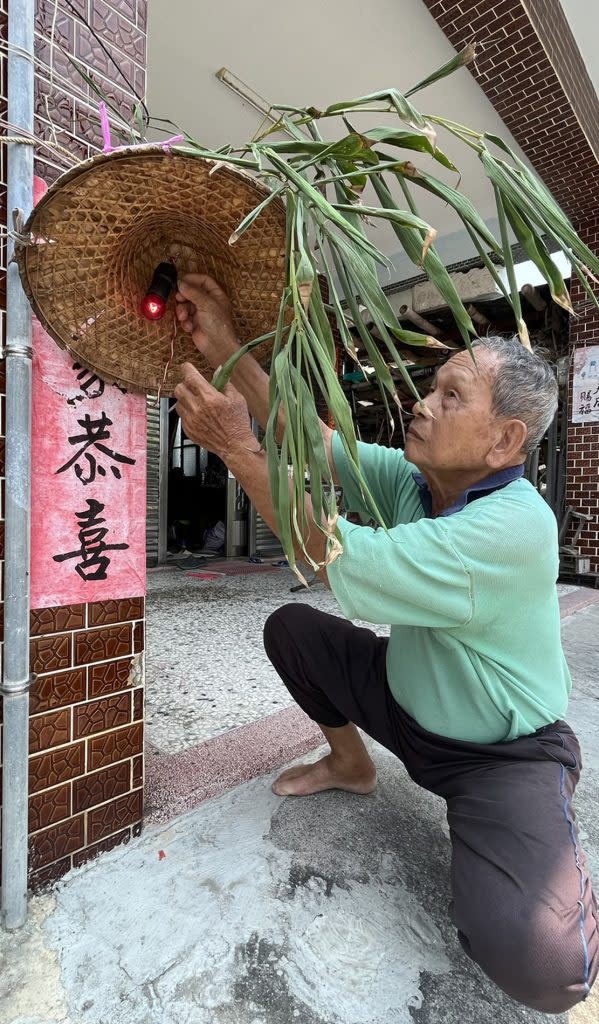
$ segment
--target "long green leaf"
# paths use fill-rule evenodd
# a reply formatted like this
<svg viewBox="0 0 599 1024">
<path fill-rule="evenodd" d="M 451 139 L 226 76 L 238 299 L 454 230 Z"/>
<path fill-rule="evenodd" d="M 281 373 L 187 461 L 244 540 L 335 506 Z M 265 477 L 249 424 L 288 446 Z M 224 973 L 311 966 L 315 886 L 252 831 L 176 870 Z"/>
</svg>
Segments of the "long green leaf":
<svg viewBox="0 0 599 1024">
<path fill-rule="evenodd" d="M 276 331 L 271 331 L 245 344 L 239 349 L 220 367 L 216 370 L 211 383 L 216 390 L 222 391 L 234 372 L 239 361 L 248 353 L 258 346 L 271 338 L 275 337 Z"/>
<path fill-rule="evenodd" d="M 431 245 L 424 259 L 424 268 L 429 278 L 438 290 L 450 309 L 466 346 L 470 347 L 470 337 L 476 334 L 474 326 L 460 298 L 447 270 Z M 421 252 L 422 236 L 418 231 L 407 229 L 396 223 L 392 223 L 392 227 L 410 259 L 418 266 Z M 392 195 L 385 182 L 382 178 L 373 180 L 373 184 L 379 200 L 385 208 L 393 208 L 395 204 Z M 400 184 L 406 185 L 402 178 Z"/>
<path fill-rule="evenodd" d="M 495 186 L 495 196 L 499 221 L 502 242 L 504 259 L 508 278 L 512 307 L 515 315 L 518 333 L 522 344 L 527 348 L 531 348 L 527 327 L 523 319 L 519 291 L 517 285 L 513 257 L 508 233 L 507 222 L 502 196 L 499 188 Z"/>
<path fill-rule="evenodd" d="M 476 47 L 475 43 L 469 43 L 447 62 L 436 71 L 429 75 L 407 91 L 404 96 L 408 97 L 455 72 L 457 70 L 473 61 L 476 55 Z"/>
<path fill-rule="evenodd" d="M 537 267 L 548 283 L 553 300 L 569 312 L 573 312 L 571 302 L 563 278 L 554 262 L 543 241 L 539 234 L 535 235 L 531 229 L 508 199 L 504 196 L 503 201 L 505 212 L 513 232 L 531 260 Z"/>
<path fill-rule="evenodd" d="M 488 254 L 481 245 L 480 240 L 469 224 L 465 224 L 466 228 L 473 244 L 477 250 L 482 261 L 506 300 L 510 303 L 510 294 L 498 272 L 497 268 L 493 263 Z"/>
<path fill-rule="evenodd" d="M 368 357 L 375 370 L 377 380 L 388 417 L 392 418 L 385 393 L 385 389 L 398 406 L 399 402 L 395 385 L 389 369 L 382 356 L 375 341 L 368 330 L 362 319 L 354 291 L 350 283 L 343 262 L 332 246 L 331 253 L 337 274 L 355 327 L 367 352 Z"/>
<path fill-rule="evenodd" d="M 343 266 L 337 261 L 335 275 L 329 266 L 324 244 L 320 248 L 323 262 L 326 270 L 335 310 L 338 327 L 346 350 L 354 361 L 358 361 L 355 345 L 345 322 L 345 317 L 336 289 L 336 278 L 340 281 L 355 326 L 365 347 L 369 359 L 374 367 L 378 386 L 388 422 L 393 420 L 389 405 L 388 394 L 399 407 L 399 401 L 395 385 L 389 369 L 362 319 L 355 297 L 347 279 Z M 331 253 L 335 261 L 335 251 Z"/>
<path fill-rule="evenodd" d="M 434 139 L 435 133 L 430 124 L 397 89 L 389 89 L 374 93 L 352 100 L 334 104 L 327 107 L 322 116 L 330 116 L 343 113 L 353 109 L 366 107 L 374 102 L 386 101 L 402 120 L 409 124 L 417 127 Z"/>
<path fill-rule="evenodd" d="M 571 250 L 579 260 L 591 268 L 595 273 L 599 273 L 599 258 L 581 240 L 570 223 L 554 201 L 546 197 L 550 195 L 527 177 L 507 166 L 505 162 L 496 160 L 487 150 L 483 150 L 480 155 L 481 161 L 490 180 L 513 204 L 518 211 L 529 221 L 537 224 L 548 234 L 553 237 L 566 252 Z"/>
<path fill-rule="evenodd" d="M 321 381 L 320 386 L 323 393 L 328 395 L 329 407 L 333 414 L 341 441 L 367 506 L 372 513 L 375 520 L 379 522 L 381 526 L 386 526 L 384 518 L 380 512 L 361 472 L 354 428 L 349 406 L 335 375 L 332 379 L 325 374 Z M 320 376 L 320 368 L 317 361 L 319 348 L 318 339 L 313 332 L 309 331 L 307 335 L 311 337 L 314 348 L 308 347 L 307 356 L 317 380 Z M 328 385 L 333 385 L 329 390 Z"/>
<path fill-rule="evenodd" d="M 378 143 L 395 146 L 399 148 L 428 154 L 448 169 L 457 173 L 457 169 L 453 163 L 438 147 L 434 146 L 428 136 L 384 127 L 378 127 L 364 131 L 364 137 Z"/>
<path fill-rule="evenodd" d="M 364 303 L 369 310 L 379 333 L 411 392 L 414 396 L 415 400 L 420 401 L 420 396 L 396 348 L 394 341 L 387 328 L 391 327 L 400 332 L 401 328 L 396 315 L 376 279 L 373 280 L 357 253 L 351 253 L 343 238 L 329 239 L 332 247 L 340 247 L 344 253 L 343 260 L 350 283 L 362 297 Z"/>
<path fill-rule="evenodd" d="M 278 494 L 278 514 L 280 534 L 290 567 L 293 569 L 296 561 L 291 530 L 291 516 L 288 463 L 288 432 L 286 432 L 282 440 L 278 468 L 279 479 Z"/>
<path fill-rule="evenodd" d="M 351 225 L 322 195 L 317 189 L 273 152 L 268 149 L 268 156 L 272 163 L 287 175 L 299 191 L 303 192 L 309 202 L 320 211 L 321 215 L 332 221 L 367 252 L 369 256 L 385 266 L 389 263 L 388 259 L 382 255 L 374 245 L 368 241 L 358 232 Z"/>
<path fill-rule="evenodd" d="M 259 204 L 251 211 L 246 216 L 231 235 L 228 241 L 230 246 L 236 243 L 244 232 L 253 225 L 255 221 L 260 215 L 284 190 L 284 186 L 282 186 L 273 191 Z"/>
<path fill-rule="evenodd" d="M 429 247 L 437 236 L 437 230 L 421 218 L 402 210 L 359 205 L 341 204 L 335 204 L 335 208 L 341 211 L 349 211 L 353 209 L 361 216 L 368 217 L 382 218 L 404 227 L 415 228 L 424 233 L 422 257 L 423 262 Z"/>
<path fill-rule="evenodd" d="M 572 261 L 572 266 L 577 278 L 582 286 L 588 297 L 594 306 L 599 310 L 599 298 L 592 288 L 588 280 L 586 269 L 579 261 L 574 258 Z"/>
<path fill-rule="evenodd" d="M 470 225 L 492 250 L 501 255 L 501 247 L 470 200 L 457 190 L 431 175 L 418 168 L 413 168 L 408 175 L 398 167 L 396 174 L 402 176 L 450 205 L 464 222 Z"/>
</svg>

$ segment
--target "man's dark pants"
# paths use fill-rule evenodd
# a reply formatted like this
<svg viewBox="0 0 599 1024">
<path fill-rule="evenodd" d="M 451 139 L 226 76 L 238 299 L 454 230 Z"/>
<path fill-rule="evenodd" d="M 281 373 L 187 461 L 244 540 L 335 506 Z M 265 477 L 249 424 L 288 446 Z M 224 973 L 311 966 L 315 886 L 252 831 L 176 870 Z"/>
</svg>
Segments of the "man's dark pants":
<svg viewBox="0 0 599 1024">
<path fill-rule="evenodd" d="M 512 742 L 486 745 L 452 740 L 427 732 L 400 708 L 388 688 L 385 663 L 387 642 L 370 631 L 302 604 L 289 604 L 272 614 L 265 625 L 265 648 L 272 663 L 299 706 L 318 724 L 336 728 L 352 722 L 400 758 L 414 782 L 445 799 L 452 846 L 450 914 L 464 949 L 499 987 L 526 1006 L 548 1013 L 564 1012 L 586 997 L 599 969 L 599 928 L 597 908 L 580 845 L 571 803 L 581 766 L 578 741 L 567 723 L 560 721 Z"/>
</svg>

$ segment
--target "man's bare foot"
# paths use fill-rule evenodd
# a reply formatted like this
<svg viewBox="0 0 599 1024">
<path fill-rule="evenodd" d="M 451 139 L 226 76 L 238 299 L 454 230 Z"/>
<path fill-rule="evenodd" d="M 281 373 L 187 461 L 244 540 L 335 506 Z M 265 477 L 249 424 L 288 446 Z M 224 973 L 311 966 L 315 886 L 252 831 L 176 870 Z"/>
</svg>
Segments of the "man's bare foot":
<svg viewBox="0 0 599 1024">
<path fill-rule="evenodd" d="M 370 759 L 361 759 L 357 766 L 349 768 L 338 761 L 329 754 L 313 764 L 298 765 L 286 770 L 273 782 L 272 789 L 275 794 L 282 796 L 304 796 L 332 789 L 336 789 L 363 795 L 370 793 L 375 789 L 377 780 L 375 766 Z"/>
</svg>

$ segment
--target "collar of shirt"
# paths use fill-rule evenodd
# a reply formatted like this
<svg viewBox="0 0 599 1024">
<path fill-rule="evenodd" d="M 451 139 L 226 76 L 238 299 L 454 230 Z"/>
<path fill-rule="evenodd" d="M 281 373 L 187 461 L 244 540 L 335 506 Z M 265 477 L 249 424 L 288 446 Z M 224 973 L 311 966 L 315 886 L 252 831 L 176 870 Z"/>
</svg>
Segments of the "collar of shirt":
<svg viewBox="0 0 599 1024">
<path fill-rule="evenodd" d="M 513 481 L 522 477 L 524 473 L 524 465 L 520 465 L 506 468 L 479 481 L 462 492 L 451 506 L 440 513 L 441 518 L 457 513 L 472 501 L 494 491 L 502 488 Z M 420 492 L 420 498 L 426 517 L 432 518 L 432 496 L 425 478 L 419 473 L 412 473 L 413 478 Z"/>
</svg>

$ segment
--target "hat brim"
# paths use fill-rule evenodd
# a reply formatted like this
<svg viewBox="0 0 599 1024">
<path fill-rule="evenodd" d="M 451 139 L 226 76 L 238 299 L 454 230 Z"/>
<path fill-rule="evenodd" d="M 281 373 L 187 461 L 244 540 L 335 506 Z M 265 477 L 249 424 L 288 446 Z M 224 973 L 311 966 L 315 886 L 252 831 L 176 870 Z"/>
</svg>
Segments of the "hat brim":
<svg viewBox="0 0 599 1024">
<path fill-rule="evenodd" d="M 285 207 L 277 198 L 269 204 L 246 232 L 231 246 L 228 240 L 245 216 L 269 193 L 249 175 L 211 161 L 151 146 L 98 155 L 64 174 L 37 204 L 24 228 L 33 243 L 15 249 L 24 288 L 39 321 L 58 344 L 101 378 L 135 392 L 172 395 L 182 362 L 193 362 L 203 374 L 213 372 L 188 335 L 180 329 L 174 317 L 174 295 L 170 296 L 163 319 L 151 322 L 143 316 L 141 306 L 156 267 L 163 261 L 174 261 L 178 275 L 201 273 L 212 275 L 228 294 L 239 340 L 244 343 L 275 329 L 285 282 Z M 254 356 L 265 365 L 273 348 L 270 340 L 255 348 Z"/>
</svg>

